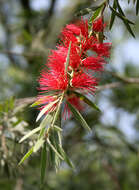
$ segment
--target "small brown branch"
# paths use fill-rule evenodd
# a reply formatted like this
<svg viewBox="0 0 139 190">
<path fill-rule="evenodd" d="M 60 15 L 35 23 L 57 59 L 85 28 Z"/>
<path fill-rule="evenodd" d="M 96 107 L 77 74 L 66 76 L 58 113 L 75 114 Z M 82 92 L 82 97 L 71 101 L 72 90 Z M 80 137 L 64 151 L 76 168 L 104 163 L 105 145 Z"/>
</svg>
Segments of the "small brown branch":
<svg viewBox="0 0 139 190">
<path fill-rule="evenodd" d="M 120 76 L 117 75 L 115 76 L 124 82 L 127 83 L 135 84 L 139 84 L 139 78 L 132 78 Z"/>
<path fill-rule="evenodd" d="M 139 84 L 139 78 L 128 77 L 122 76 L 116 73 L 107 71 L 105 72 L 108 73 L 112 75 L 114 77 L 126 83 L 130 83 L 133 84 L 131 83 L 138 84 Z"/>
<path fill-rule="evenodd" d="M 19 106 L 23 104 L 25 105 L 32 104 L 36 99 L 36 97 L 29 97 L 25 98 L 20 98 L 15 100 L 15 106 Z"/>
<path fill-rule="evenodd" d="M 122 85 L 122 83 L 120 82 L 112 82 L 114 83 L 104 84 L 106 85 L 101 85 L 97 87 L 97 92 L 100 91 L 107 89 L 116 88 Z"/>
<path fill-rule="evenodd" d="M 44 57 L 45 56 L 44 52 L 42 53 L 35 52 L 29 53 L 20 53 L 14 52 L 7 50 L 0 50 L 0 54 L 4 54 L 16 56 L 31 57 L 29 58 L 36 57 Z M 51 50 L 49 49 L 49 48 L 45 50 L 47 51 Z"/>
</svg>

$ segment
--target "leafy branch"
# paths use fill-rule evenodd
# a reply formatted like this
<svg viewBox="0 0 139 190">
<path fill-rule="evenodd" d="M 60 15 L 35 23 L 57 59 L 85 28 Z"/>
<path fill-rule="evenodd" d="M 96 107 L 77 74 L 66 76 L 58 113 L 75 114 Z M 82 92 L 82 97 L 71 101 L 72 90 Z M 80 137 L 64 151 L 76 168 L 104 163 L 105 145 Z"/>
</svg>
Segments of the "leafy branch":
<svg viewBox="0 0 139 190">
<path fill-rule="evenodd" d="M 89 14 L 91 15 L 91 19 L 92 17 L 96 18 L 104 14 L 101 13 L 104 12 L 106 7 L 108 7 L 110 9 L 111 13 L 109 25 L 109 29 L 112 29 L 116 16 L 117 17 L 122 20 L 123 23 L 127 29 L 130 34 L 135 38 L 135 35 L 130 25 L 134 25 L 134 22 L 130 21 L 126 16 L 119 2 L 121 1 L 119 0 L 113 0 L 113 5 L 111 7 L 111 3 L 112 1 L 106 0 L 104 2 L 103 0 L 100 4 L 93 6 L 95 7 L 91 7 L 83 9 L 77 13 L 76 12 L 76 16 L 81 16 Z M 139 0 L 134 0 L 133 2 L 135 6 L 136 11 L 136 15 L 138 15 L 139 11 Z M 92 22 L 92 18 L 91 20 L 90 18 L 90 22 Z M 130 3 L 130 0 L 127 2 Z"/>
</svg>

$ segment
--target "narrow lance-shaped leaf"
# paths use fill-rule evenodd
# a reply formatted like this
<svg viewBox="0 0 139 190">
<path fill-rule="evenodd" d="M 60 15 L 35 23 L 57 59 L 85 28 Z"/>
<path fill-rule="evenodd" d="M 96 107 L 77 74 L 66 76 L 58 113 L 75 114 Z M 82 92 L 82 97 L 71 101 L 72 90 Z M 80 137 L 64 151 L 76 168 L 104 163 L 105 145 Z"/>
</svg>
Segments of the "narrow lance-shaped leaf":
<svg viewBox="0 0 139 190">
<path fill-rule="evenodd" d="M 104 6 L 105 5 L 101 5 L 93 14 L 92 20 L 93 19 L 94 20 L 98 18 L 96 17 L 99 17 Z"/>
<path fill-rule="evenodd" d="M 60 108 L 64 97 L 64 91 L 60 98 L 60 100 L 56 109 L 56 111 L 54 117 L 52 121 L 51 127 L 53 127 L 57 119 L 60 112 Z"/>
<path fill-rule="evenodd" d="M 61 160 L 64 160 L 62 156 L 61 156 L 53 145 L 47 137 L 47 142 L 52 149 Z"/>
<path fill-rule="evenodd" d="M 43 136 L 46 130 L 45 126 L 44 128 L 41 129 L 38 139 L 41 139 Z"/>
<path fill-rule="evenodd" d="M 85 96 L 77 92 L 73 91 L 74 94 L 75 92 L 76 96 L 77 96 L 86 103 L 90 106 L 96 110 L 101 112 L 101 111 L 97 106 L 97 105 L 90 100 Z"/>
<path fill-rule="evenodd" d="M 98 5 L 100 6 L 96 6 L 83 9 L 74 15 L 77 16 L 82 16 L 88 14 L 93 11 L 95 11 L 103 5 Z"/>
<path fill-rule="evenodd" d="M 123 15 L 124 17 L 125 15 L 120 5 L 118 0 L 116 0 L 116 2 L 118 9 L 119 13 Z"/>
<path fill-rule="evenodd" d="M 87 123 L 82 116 L 78 110 L 72 105 L 68 102 L 67 101 L 68 106 L 73 114 L 75 118 L 81 125 L 83 127 L 89 131 L 91 131 L 91 130 Z"/>
<path fill-rule="evenodd" d="M 38 115 L 37 119 L 35 120 L 37 121 L 44 115 L 46 111 L 47 111 L 51 108 L 52 108 L 53 105 L 59 101 L 59 99 L 56 100 L 50 103 L 43 108 Z"/>
<path fill-rule="evenodd" d="M 130 22 L 130 24 L 134 24 L 134 23 L 130 21 L 125 17 L 117 12 L 116 13 L 116 9 L 115 11 L 110 5 L 110 9 L 120 18 L 121 18 L 125 25 L 130 34 L 135 38 L 135 36 L 129 24 Z"/>
<path fill-rule="evenodd" d="M 43 120 L 40 125 L 41 128 L 40 133 L 38 139 L 42 138 L 44 134 L 46 129 L 47 129 L 48 125 L 50 125 L 51 122 L 53 117 L 49 114 L 47 114 Z"/>
<path fill-rule="evenodd" d="M 126 19 L 123 20 L 124 23 L 126 27 L 132 36 L 135 38 L 135 36 L 129 24 L 130 22 L 130 24 L 134 24 L 134 23 L 130 21 L 126 18 Z M 118 0 L 116 0 L 117 5 L 119 13 L 124 16 L 125 16 L 125 15 L 120 5 Z"/>
<path fill-rule="evenodd" d="M 43 184 L 45 176 L 46 170 L 47 154 L 46 147 L 46 142 L 45 142 L 42 149 L 41 156 L 41 184 Z"/>
<path fill-rule="evenodd" d="M 23 142 L 25 140 L 42 129 L 40 128 L 42 127 L 38 127 L 34 129 L 29 132 L 24 136 L 20 139 L 19 143 Z"/>
<path fill-rule="evenodd" d="M 60 147 L 62 147 L 62 139 L 61 134 L 58 130 L 57 132 L 59 144 Z"/>
<path fill-rule="evenodd" d="M 24 156 L 21 160 L 18 165 L 21 165 L 33 152 L 33 148 L 35 147 L 32 147 Z"/>
<path fill-rule="evenodd" d="M 89 20 L 89 24 L 91 28 L 92 26 L 92 21 L 96 19 L 96 18 L 100 16 L 101 11 L 103 7 L 103 5 L 102 5 L 99 7 L 98 8 L 92 15 Z"/>
<path fill-rule="evenodd" d="M 41 148 L 45 141 L 44 141 L 43 137 L 37 141 L 34 146 L 33 152 L 36 152 Z"/>
<path fill-rule="evenodd" d="M 136 15 L 138 15 L 139 11 L 139 0 L 137 0 L 136 3 Z"/>
<path fill-rule="evenodd" d="M 54 129 L 59 132 L 60 132 L 64 131 L 59 127 L 56 125 L 54 125 Z"/>
<path fill-rule="evenodd" d="M 38 100 L 34 102 L 34 103 L 30 105 L 30 107 L 34 107 L 39 105 L 40 103 L 40 101 Z"/>
<path fill-rule="evenodd" d="M 70 167 L 74 169 L 74 165 L 73 164 L 70 160 L 65 152 L 61 146 L 57 147 L 59 148 L 59 151 L 62 155 L 64 159 L 64 160 L 69 166 Z"/>
<path fill-rule="evenodd" d="M 135 38 L 135 36 L 129 24 L 125 21 L 126 22 L 124 22 L 127 29 L 131 35 Z"/>
<path fill-rule="evenodd" d="M 47 124 L 50 124 L 53 118 L 53 116 L 49 114 L 47 114 L 44 118 L 40 124 L 41 129 L 42 128 L 46 127 Z"/>
<path fill-rule="evenodd" d="M 133 22 L 129 20 L 124 16 L 118 12 L 112 7 L 110 6 L 111 11 L 113 11 L 116 16 L 117 16 L 124 21 L 128 22 L 129 23 L 134 25 L 134 23 Z"/>
<path fill-rule="evenodd" d="M 116 16 L 114 12 L 112 10 L 110 23 L 109 29 L 111 29 L 113 25 L 115 19 L 115 15 Z M 117 9 L 116 0 L 114 0 L 113 5 L 113 9 L 117 10 L 115 9 Z"/>
</svg>

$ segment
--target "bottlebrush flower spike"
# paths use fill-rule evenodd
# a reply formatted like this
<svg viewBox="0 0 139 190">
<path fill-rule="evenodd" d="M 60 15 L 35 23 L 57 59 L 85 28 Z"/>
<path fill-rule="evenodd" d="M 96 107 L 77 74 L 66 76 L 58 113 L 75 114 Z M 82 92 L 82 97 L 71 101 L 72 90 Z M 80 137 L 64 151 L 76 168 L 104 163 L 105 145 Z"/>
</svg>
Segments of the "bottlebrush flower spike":
<svg viewBox="0 0 139 190">
<path fill-rule="evenodd" d="M 92 94 L 95 92 L 98 81 L 95 77 L 91 76 L 91 73 L 87 75 L 86 71 L 88 70 L 92 71 L 92 75 L 93 74 L 98 71 L 102 71 L 106 62 L 103 57 L 109 57 L 111 44 L 109 43 L 100 43 L 95 33 L 89 31 L 88 26 L 88 21 L 83 19 L 76 24 L 70 24 L 65 27 L 62 31 L 60 42 L 62 42 L 58 45 L 56 50 L 52 50 L 50 56 L 49 54 L 47 66 L 49 67 L 49 71 L 43 70 L 41 76 L 39 80 L 40 86 L 39 90 L 41 95 L 46 92 L 51 91 L 58 91 L 57 96 L 64 92 L 65 94 L 65 98 L 68 101 L 72 100 L 71 95 L 69 96 L 66 91 L 74 90 L 87 91 Z M 104 25 L 101 18 L 100 18 L 93 22 L 93 31 L 98 32 L 102 31 L 104 29 Z M 70 42 L 71 44 L 70 50 L 69 61 L 67 71 L 65 74 L 65 65 L 67 58 Z M 93 50 L 96 54 L 96 56 L 88 56 L 87 50 Z M 78 107 L 74 100 L 69 103 L 76 105 L 74 107 Z M 43 106 L 45 105 L 45 97 L 44 99 Z M 78 97 L 74 97 L 74 99 L 78 100 Z M 56 94 L 54 93 L 52 96 Z M 47 100 L 46 103 L 47 105 Z"/>
<path fill-rule="evenodd" d="M 92 50 L 96 52 L 98 56 L 107 57 L 109 58 L 110 56 L 111 43 L 95 43 L 93 44 L 92 45 Z"/>
<path fill-rule="evenodd" d="M 98 18 L 97 20 L 93 21 L 92 25 L 93 27 L 92 28 L 94 32 L 102 32 L 104 29 L 106 25 L 107 24 L 103 24 L 103 22 L 102 17 Z"/>
<path fill-rule="evenodd" d="M 39 81 L 40 84 L 40 88 L 39 88 L 42 93 L 43 90 L 45 94 L 45 91 L 54 90 L 66 90 L 67 86 L 68 86 L 68 82 L 67 77 L 64 73 L 60 73 L 55 71 L 47 72 L 45 71 L 41 73 L 41 77 Z"/>
<path fill-rule="evenodd" d="M 94 94 L 97 84 L 97 79 L 95 77 L 91 76 L 88 74 L 82 72 L 80 73 L 75 74 L 77 73 L 75 73 L 72 79 L 71 83 L 72 87 L 76 89 L 85 90 L 87 92 L 91 92 L 89 93 Z"/>
<path fill-rule="evenodd" d="M 106 64 L 106 61 L 101 57 L 95 57 L 92 56 L 88 57 L 83 60 L 82 61 L 82 66 L 86 68 L 87 69 L 89 69 L 93 71 L 102 71 L 104 68 L 104 64 Z"/>
</svg>

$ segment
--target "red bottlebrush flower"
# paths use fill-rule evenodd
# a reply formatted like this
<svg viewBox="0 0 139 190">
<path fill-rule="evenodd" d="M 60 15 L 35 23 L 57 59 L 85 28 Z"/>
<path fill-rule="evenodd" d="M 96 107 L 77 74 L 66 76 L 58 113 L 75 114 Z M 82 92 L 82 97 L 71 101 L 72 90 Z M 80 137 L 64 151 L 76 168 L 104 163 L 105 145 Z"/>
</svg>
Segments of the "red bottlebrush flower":
<svg viewBox="0 0 139 190">
<path fill-rule="evenodd" d="M 68 49 L 62 46 L 57 46 L 57 50 L 52 50 L 51 53 L 53 54 L 49 55 L 48 60 L 48 66 L 51 70 L 53 73 L 64 74 L 65 70 L 65 64 L 68 51 Z"/>
<path fill-rule="evenodd" d="M 76 94 L 71 94 L 71 90 L 79 90 L 83 92 L 88 93 L 94 94 L 96 87 L 98 83 L 98 80 L 90 74 L 85 73 L 85 71 L 89 73 L 93 70 L 93 73 L 97 71 L 102 71 L 106 63 L 103 57 L 109 57 L 110 53 L 111 43 L 99 43 L 96 34 L 91 32 L 89 34 L 88 25 L 88 21 L 82 19 L 77 25 L 71 24 L 68 25 L 63 29 L 61 37 L 61 42 L 59 46 L 58 45 L 56 50 L 52 50 L 49 56 L 47 65 L 49 69 L 42 71 L 41 76 L 39 80 L 40 88 L 39 88 L 41 96 L 38 96 L 38 101 L 41 106 L 40 110 L 41 109 L 51 102 L 54 102 L 54 104 L 51 108 L 52 110 L 56 108 L 58 102 L 55 103 L 56 97 L 59 103 L 58 97 L 66 98 L 67 102 L 68 101 L 79 110 L 83 108 L 79 97 L 76 97 Z M 93 29 L 95 32 L 99 32 L 103 30 L 104 26 L 101 19 L 99 19 L 93 23 Z M 88 57 L 87 52 L 89 50 L 93 50 L 97 55 Z M 41 95 L 48 91 L 52 91 L 53 95 L 49 96 Z M 70 51 L 68 66 L 69 67 L 65 69 L 68 53 Z M 71 46 L 69 50 L 69 43 Z M 67 104 L 64 106 L 68 108 Z"/>
<path fill-rule="evenodd" d="M 98 44 L 100 43 L 94 43 L 96 44 L 92 44 L 92 48 L 94 52 L 95 51 L 98 55 L 99 56 L 110 57 L 110 55 L 111 43 L 102 43 Z"/>
<path fill-rule="evenodd" d="M 91 56 L 89 57 L 88 57 L 82 61 L 82 66 L 88 69 L 95 71 L 102 71 L 103 69 L 104 64 L 106 64 L 105 60 L 101 57 L 95 57 Z"/>
<path fill-rule="evenodd" d="M 87 19 L 85 22 L 83 19 L 81 21 L 76 24 L 78 25 L 70 24 L 68 25 L 63 29 L 61 39 L 62 41 L 66 47 L 69 46 L 70 40 L 73 44 L 74 42 L 74 45 L 80 45 L 81 42 L 82 44 L 85 40 L 87 44 L 88 36 L 88 23 Z"/>
<path fill-rule="evenodd" d="M 40 89 L 41 91 L 56 90 L 65 90 L 67 88 L 68 84 L 67 74 L 65 72 L 65 64 L 68 51 L 68 49 L 64 47 L 60 46 L 59 46 L 57 50 L 52 50 L 52 54 L 50 56 L 49 54 L 48 62 L 48 66 L 50 70 L 48 71 L 42 71 L 41 76 L 39 80 L 40 85 Z"/>
<path fill-rule="evenodd" d="M 75 88 L 85 90 L 91 92 L 89 93 L 94 93 L 97 85 L 97 79 L 89 75 L 82 72 L 83 73 L 79 73 L 75 74 L 74 75 L 71 82 L 72 83 L 72 87 Z"/>
<path fill-rule="evenodd" d="M 96 38 L 97 37 L 91 36 L 89 37 L 83 41 L 82 39 L 81 44 L 81 55 L 85 54 L 87 51 L 87 50 L 91 50 L 92 48 L 92 44 L 93 44 L 98 42 Z"/>
<path fill-rule="evenodd" d="M 68 82 L 67 75 L 63 73 L 59 73 L 51 71 L 52 72 L 47 73 L 49 72 L 45 72 L 41 73 L 41 77 L 39 81 L 40 85 L 40 89 L 41 91 L 56 90 L 66 90 L 67 86 L 68 86 Z"/>
<path fill-rule="evenodd" d="M 94 20 L 92 24 L 93 26 L 92 28 L 94 32 L 102 32 L 104 28 L 106 25 L 107 24 L 103 24 L 103 22 L 102 18 L 97 19 L 95 22 Z"/>
<path fill-rule="evenodd" d="M 79 27 L 74 24 L 69 24 L 64 28 L 69 31 L 70 31 L 74 34 L 78 36 L 81 34 L 81 31 Z"/>
<path fill-rule="evenodd" d="M 65 69 L 65 64 L 68 52 L 68 48 L 67 48 L 63 46 L 59 46 L 57 47 L 58 49 L 56 50 L 52 50 L 52 54 L 49 56 L 48 61 L 48 65 L 50 69 L 54 72 L 63 73 L 64 75 Z M 79 47 L 77 46 L 73 43 L 74 44 L 71 44 L 70 56 L 70 60 L 69 64 L 71 67 L 75 69 L 79 67 L 81 57 L 80 56 Z"/>
<path fill-rule="evenodd" d="M 80 50 L 79 47 L 73 44 L 71 44 L 70 57 L 70 61 L 69 65 L 74 69 L 78 68 L 81 62 Z"/>
<path fill-rule="evenodd" d="M 88 38 L 88 33 L 89 35 L 88 30 L 88 20 L 85 20 L 84 22 L 83 18 L 82 18 L 78 25 L 78 27 L 79 27 L 81 31 L 81 35 L 85 38 Z"/>
<path fill-rule="evenodd" d="M 68 47 L 70 42 L 75 43 L 73 44 L 78 44 L 78 40 L 73 32 L 74 31 L 69 30 L 68 27 L 68 26 L 64 28 L 62 32 L 61 39 L 64 45 L 64 46 Z"/>
</svg>

